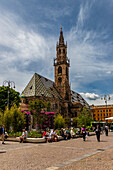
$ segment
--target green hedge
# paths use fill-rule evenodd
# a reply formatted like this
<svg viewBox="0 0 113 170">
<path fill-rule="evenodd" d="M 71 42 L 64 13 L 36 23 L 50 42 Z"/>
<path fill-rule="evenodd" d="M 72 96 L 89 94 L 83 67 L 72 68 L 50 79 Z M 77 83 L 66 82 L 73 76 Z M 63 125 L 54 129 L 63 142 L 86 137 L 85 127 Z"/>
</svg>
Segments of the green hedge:
<svg viewBox="0 0 113 170">
<path fill-rule="evenodd" d="M 43 135 L 43 131 L 40 133 L 36 131 L 31 131 L 29 132 L 28 133 L 28 137 L 33 138 L 41 138 Z M 13 137 L 18 137 L 22 135 L 22 132 L 18 132 L 14 133 L 15 132 L 10 132 L 8 135 L 8 136 Z"/>
</svg>

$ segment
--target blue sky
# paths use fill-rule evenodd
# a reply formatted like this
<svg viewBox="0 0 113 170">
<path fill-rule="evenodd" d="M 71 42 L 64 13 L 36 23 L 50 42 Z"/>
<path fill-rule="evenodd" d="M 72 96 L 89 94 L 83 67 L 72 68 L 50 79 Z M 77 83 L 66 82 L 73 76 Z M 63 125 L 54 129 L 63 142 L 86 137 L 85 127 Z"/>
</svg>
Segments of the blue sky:
<svg viewBox="0 0 113 170">
<path fill-rule="evenodd" d="M 71 61 L 70 74 L 70 78 L 71 88 L 75 91 L 79 93 L 86 99 L 89 104 L 104 104 L 104 101 L 99 99 L 105 94 L 110 94 L 111 99 L 108 103 L 113 103 L 112 97 L 113 95 L 113 9 L 113 0 L 61 0 L 0 0 L 0 81 L 2 86 L 3 81 L 6 80 L 14 81 L 16 85 L 16 90 L 21 93 L 35 72 L 36 72 L 54 81 L 54 75 L 53 60 L 56 55 L 56 44 L 58 40 L 60 32 L 60 27 L 63 26 L 64 38 L 67 42 L 68 48 L 68 57 Z"/>
</svg>

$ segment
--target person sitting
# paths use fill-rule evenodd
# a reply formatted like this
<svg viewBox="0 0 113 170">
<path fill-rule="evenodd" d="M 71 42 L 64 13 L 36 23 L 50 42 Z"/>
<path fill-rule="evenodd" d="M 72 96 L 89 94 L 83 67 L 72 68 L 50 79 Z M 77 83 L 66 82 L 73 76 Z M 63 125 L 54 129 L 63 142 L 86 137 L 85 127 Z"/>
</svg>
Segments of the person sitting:
<svg viewBox="0 0 113 170">
<path fill-rule="evenodd" d="M 6 131 L 4 136 L 6 140 L 8 137 L 8 133 Z"/>
<path fill-rule="evenodd" d="M 44 130 L 43 134 L 43 138 L 47 137 L 46 136 L 46 130 Z"/>
<path fill-rule="evenodd" d="M 47 139 L 45 138 L 47 138 L 46 134 L 46 130 L 44 130 L 43 135 L 43 139 L 44 137 L 47 142 Z"/>
<path fill-rule="evenodd" d="M 48 129 L 45 135 L 46 137 L 46 142 L 49 143 L 47 142 L 51 142 L 51 136 L 49 132 L 49 131 Z"/>
<path fill-rule="evenodd" d="M 55 141 L 59 141 L 58 140 L 60 134 L 60 130 L 59 132 L 57 129 L 55 130 L 57 137 L 55 137 Z"/>
<path fill-rule="evenodd" d="M 64 131 L 62 127 L 60 131 L 60 136 L 61 136 L 65 139 L 66 139 L 66 135 L 64 135 Z"/>
<path fill-rule="evenodd" d="M 55 141 L 55 138 L 58 142 L 58 137 L 54 129 L 53 130 L 50 135 L 51 135 L 51 140 L 54 141 Z"/>
<path fill-rule="evenodd" d="M 27 138 L 27 132 L 24 128 L 23 131 L 22 136 L 20 136 L 20 143 L 25 141 Z"/>
<path fill-rule="evenodd" d="M 64 140 L 67 140 L 67 134 L 66 129 L 63 129 L 64 133 Z"/>
<path fill-rule="evenodd" d="M 86 128 L 86 137 L 89 136 L 89 130 L 90 129 Z"/>
<path fill-rule="evenodd" d="M 77 130 L 76 135 L 80 135 L 81 130 L 78 126 Z"/>
<path fill-rule="evenodd" d="M 67 128 L 66 132 L 67 136 L 67 139 L 70 139 L 71 137 L 71 135 L 68 128 Z"/>
<path fill-rule="evenodd" d="M 72 127 L 70 133 L 72 138 L 74 138 L 76 136 L 73 130 L 73 129 Z"/>
</svg>

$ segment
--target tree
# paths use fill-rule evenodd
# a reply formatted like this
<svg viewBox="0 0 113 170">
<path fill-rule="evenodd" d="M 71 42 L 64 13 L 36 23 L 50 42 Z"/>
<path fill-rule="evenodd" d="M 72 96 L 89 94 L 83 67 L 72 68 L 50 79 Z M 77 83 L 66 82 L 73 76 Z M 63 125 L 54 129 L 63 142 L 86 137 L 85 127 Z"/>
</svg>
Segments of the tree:
<svg viewBox="0 0 113 170">
<path fill-rule="evenodd" d="M 25 114 L 19 110 L 19 107 L 18 109 L 16 105 L 14 106 L 12 106 L 10 110 L 11 120 L 11 125 L 13 129 L 14 132 L 17 132 L 22 131 L 23 127 L 24 129 L 25 119 Z"/>
<path fill-rule="evenodd" d="M 8 103 L 8 89 L 9 91 L 9 109 L 10 109 L 12 105 L 16 104 L 18 107 L 20 102 L 21 102 L 19 94 L 19 92 L 17 92 L 13 89 L 8 87 L 9 86 L 3 86 L 5 87 L 0 87 L 0 107 L 2 111 L 4 111 L 6 106 Z"/>
<path fill-rule="evenodd" d="M 8 108 L 7 106 L 4 112 L 4 122 L 5 128 L 7 131 L 8 132 L 10 128 L 11 124 L 11 117 L 10 110 Z"/>
<path fill-rule="evenodd" d="M 85 125 L 86 126 L 90 126 L 93 119 L 91 115 L 91 111 L 90 110 L 88 107 L 84 106 L 82 109 L 82 110 L 78 117 L 78 125 L 80 126 Z"/>
<path fill-rule="evenodd" d="M 78 119 L 78 117 L 73 117 L 73 127 L 77 127 Z"/>
<path fill-rule="evenodd" d="M 65 125 L 65 119 L 61 116 L 63 115 L 59 114 L 55 117 L 54 122 L 55 129 L 60 129 L 64 127 Z"/>
<path fill-rule="evenodd" d="M 4 115 L 2 111 L 0 109 L 0 125 L 3 125 L 4 123 Z"/>
<path fill-rule="evenodd" d="M 71 127 L 71 118 L 65 118 L 65 123 L 67 127 Z"/>
</svg>

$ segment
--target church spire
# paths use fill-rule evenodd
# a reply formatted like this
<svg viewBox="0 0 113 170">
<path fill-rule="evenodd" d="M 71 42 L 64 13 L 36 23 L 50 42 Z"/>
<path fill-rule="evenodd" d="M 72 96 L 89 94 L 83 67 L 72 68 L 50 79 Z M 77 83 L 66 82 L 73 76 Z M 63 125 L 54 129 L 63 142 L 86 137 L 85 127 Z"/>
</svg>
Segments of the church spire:
<svg viewBox="0 0 113 170">
<path fill-rule="evenodd" d="M 64 100 L 66 100 L 70 102 L 71 100 L 71 94 L 69 80 L 69 72 L 70 62 L 67 56 L 67 42 L 65 45 L 64 40 L 63 34 L 62 27 L 61 27 L 59 39 L 59 43 L 57 43 L 56 49 L 57 53 L 56 56 L 58 56 L 54 59 L 55 73 L 55 85 L 58 91 Z"/>
<path fill-rule="evenodd" d="M 59 45 L 64 45 L 64 40 L 62 28 L 61 26 L 60 30 L 61 28 L 59 40 Z"/>
</svg>

